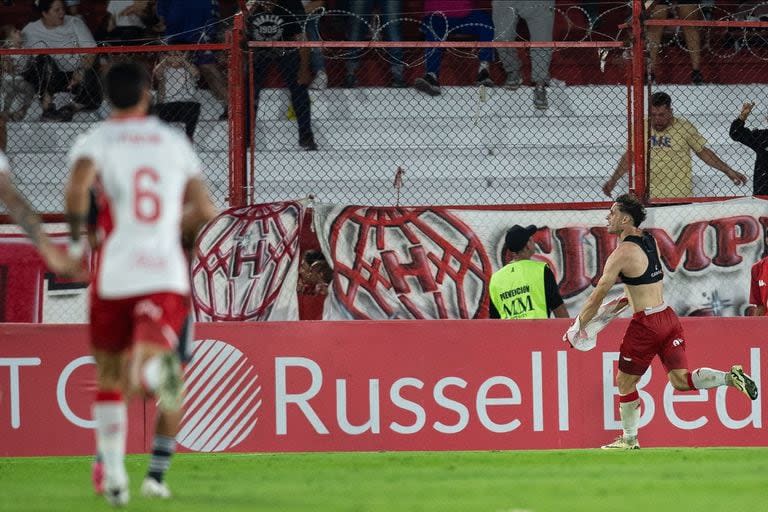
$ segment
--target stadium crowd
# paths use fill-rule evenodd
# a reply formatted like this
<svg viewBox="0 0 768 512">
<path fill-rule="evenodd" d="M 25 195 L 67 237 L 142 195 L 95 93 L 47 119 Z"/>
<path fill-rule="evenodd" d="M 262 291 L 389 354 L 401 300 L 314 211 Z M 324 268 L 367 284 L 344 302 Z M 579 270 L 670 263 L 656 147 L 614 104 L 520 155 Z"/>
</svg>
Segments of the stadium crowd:
<svg viewBox="0 0 768 512">
<path fill-rule="evenodd" d="M 0 33 L 4 48 L 91 48 L 111 45 L 216 43 L 224 41 L 231 17 L 240 7 L 235 0 L 196 0 L 192 1 L 160 0 L 108 0 L 89 2 L 74 0 L 36 0 L 30 3 L 7 0 L 0 8 L 3 21 Z M 320 40 L 321 23 L 325 38 L 357 41 L 382 36 L 391 41 L 424 39 L 437 40 L 448 36 L 448 32 L 466 32 L 484 41 L 494 40 L 494 24 L 504 23 L 504 29 L 497 28 L 496 39 L 515 40 L 518 17 L 528 21 L 532 41 L 552 39 L 554 1 L 506 1 L 454 0 L 358 0 L 300 1 L 276 0 L 272 2 L 246 2 L 251 10 L 258 10 L 260 5 L 284 11 L 302 25 L 301 35 L 311 40 Z M 36 56 L 22 55 L 5 56 L 2 60 L 3 85 L 0 115 L 0 129 L 5 130 L 6 124 L 26 120 L 35 94 L 38 98 L 42 121 L 69 122 L 79 112 L 97 111 L 104 103 L 100 78 L 109 63 L 121 57 L 95 53 L 71 54 L 41 54 Z M 162 54 L 154 58 L 142 57 L 148 67 L 155 70 L 155 82 L 165 81 L 165 95 L 158 101 L 187 104 L 186 113 L 171 108 L 168 120 L 184 122 L 190 135 L 199 116 L 189 104 L 192 90 L 198 86 L 209 90 L 223 108 L 217 119 L 225 120 L 227 95 L 226 65 L 215 52 L 200 51 L 183 56 L 198 70 L 190 75 L 190 67 L 179 62 L 179 54 L 169 59 L 177 63 L 169 66 Z M 516 52 L 499 52 L 507 77 L 496 81 L 489 73 L 489 64 L 494 58 L 492 51 L 481 52 L 477 83 L 490 87 L 499 82 L 514 90 L 523 83 Z M 313 50 L 310 69 L 300 67 L 299 86 L 322 90 L 330 83 L 321 50 Z M 545 87 L 549 81 L 549 51 L 533 51 L 534 65 L 532 83 L 536 85 L 535 104 L 537 108 L 547 108 Z M 426 74 L 409 84 L 431 95 L 439 95 L 440 50 L 428 50 Z M 388 50 L 392 88 L 409 86 L 402 48 Z M 353 51 L 346 59 L 344 76 L 339 86 L 357 87 L 361 54 Z M 588 2 L 582 2 L 589 11 L 585 26 L 593 23 L 590 17 L 599 16 L 600 10 Z M 403 20 L 417 17 L 421 19 L 422 29 L 415 33 Z M 547 13 L 543 20 L 530 14 L 530 9 Z M 248 37 L 259 40 L 259 35 L 251 24 Z M 170 78 L 168 69 L 177 69 L 178 78 Z M 160 108 L 161 113 L 168 113 L 170 109 Z"/>
</svg>

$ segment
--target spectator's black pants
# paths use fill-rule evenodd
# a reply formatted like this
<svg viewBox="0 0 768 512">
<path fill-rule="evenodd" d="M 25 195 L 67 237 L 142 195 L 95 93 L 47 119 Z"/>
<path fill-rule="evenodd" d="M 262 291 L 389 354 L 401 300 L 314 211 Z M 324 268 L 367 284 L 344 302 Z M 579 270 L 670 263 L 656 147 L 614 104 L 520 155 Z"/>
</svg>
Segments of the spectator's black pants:
<svg viewBox="0 0 768 512">
<path fill-rule="evenodd" d="M 32 64 L 22 75 L 26 80 L 34 85 L 42 97 L 45 94 L 52 95 L 58 92 L 67 91 L 74 72 L 63 72 L 50 55 L 38 55 Z M 86 70 L 82 81 L 71 91 L 73 95 L 73 101 L 81 105 L 87 110 L 94 110 L 100 106 L 103 96 L 101 84 L 96 70 L 92 67 Z"/>
<path fill-rule="evenodd" d="M 169 123 L 176 122 L 184 123 L 187 136 L 192 142 L 201 111 L 201 104 L 197 102 L 187 101 L 178 101 L 176 102 L 163 102 L 155 104 L 152 108 L 152 113 L 162 120 Z"/>
<path fill-rule="evenodd" d="M 311 123 L 311 108 L 307 86 L 298 83 L 298 76 L 300 61 L 299 53 L 295 50 L 290 50 L 284 55 L 278 55 L 257 51 L 254 56 L 254 99 L 258 110 L 259 95 L 267 75 L 267 69 L 272 62 L 276 64 L 284 82 L 290 91 L 291 101 L 296 114 L 300 141 L 304 141 L 313 138 Z"/>
<path fill-rule="evenodd" d="M 756 167 L 753 180 L 753 195 L 768 195 L 768 169 L 757 169 Z"/>
</svg>

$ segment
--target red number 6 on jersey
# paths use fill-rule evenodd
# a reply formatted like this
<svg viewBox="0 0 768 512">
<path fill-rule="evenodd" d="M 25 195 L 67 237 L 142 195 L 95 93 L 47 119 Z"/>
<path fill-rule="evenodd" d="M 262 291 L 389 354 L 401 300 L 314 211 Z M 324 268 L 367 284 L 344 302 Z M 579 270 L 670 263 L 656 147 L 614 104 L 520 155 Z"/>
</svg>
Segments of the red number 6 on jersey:
<svg viewBox="0 0 768 512">
<path fill-rule="evenodd" d="M 136 219 L 141 222 L 150 223 L 155 221 L 159 218 L 161 211 L 161 199 L 153 189 L 153 185 L 157 184 L 160 179 L 155 169 L 144 167 L 137 170 L 134 176 L 134 212 Z"/>
</svg>

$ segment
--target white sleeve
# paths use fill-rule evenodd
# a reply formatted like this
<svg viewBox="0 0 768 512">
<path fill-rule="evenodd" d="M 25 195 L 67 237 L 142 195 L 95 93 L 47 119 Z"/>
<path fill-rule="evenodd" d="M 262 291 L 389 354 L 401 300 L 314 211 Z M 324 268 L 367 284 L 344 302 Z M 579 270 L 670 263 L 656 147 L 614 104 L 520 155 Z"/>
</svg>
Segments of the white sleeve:
<svg viewBox="0 0 768 512">
<path fill-rule="evenodd" d="M 9 173 L 10 171 L 10 165 L 8 160 L 4 153 L 0 150 L 0 173 Z"/>
<path fill-rule="evenodd" d="M 78 160 L 86 158 L 91 160 L 95 163 L 97 167 L 101 167 L 101 151 L 102 147 L 98 140 L 98 132 L 90 131 L 80 136 L 79 136 L 69 152 L 68 157 L 68 165 L 71 169 Z"/>
<path fill-rule="evenodd" d="M 77 40 L 77 46 L 85 48 L 95 47 L 96 43 L 91 32 L 85 24 L 81 19 L 76 17 L 72 17 L 73 26 Z"/>
</svg>

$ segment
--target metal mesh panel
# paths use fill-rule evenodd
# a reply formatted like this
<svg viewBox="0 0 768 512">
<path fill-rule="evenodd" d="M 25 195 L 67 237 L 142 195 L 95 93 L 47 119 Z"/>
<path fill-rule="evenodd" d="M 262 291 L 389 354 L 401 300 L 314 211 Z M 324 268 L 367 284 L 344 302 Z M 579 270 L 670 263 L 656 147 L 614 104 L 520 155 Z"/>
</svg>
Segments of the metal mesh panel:
<svg viewBox="0 0 768 512">
<path fill-rule="evenodd" d="M 673 8 L 664 4 L 650 11 L 650 20 L 668 20 L 669 26 L 646 26 L 646 44 L 649 60 L 646 81 L 652 132 L 649 138 L 649 188 L 651 201 L 674 197 L 721 197 L 768 193 L 768 183 L 764 177 L 752 174 L 756 154 L 745 145 L 750 142 L 743 130 L 731 132 L 732 122 L 737 119 L 744 103 L 752 102 L 757 105 L 746 123 L 748 129 L 763 128 L 768 99 L 764 84 L 768 79 L 768 28 L 745 26 L 768 13 L 768 4 L 755 2 L 728 3 L 679 5 Z M 674 118 L 669 127 L 662 130 L 654 129 L 654 123 L 664 124 L 665 109 L 653 106 L 653 93 L 667 93 L 671 98 Z M 748 180 L 744 184 L 740 174 Z"/>
<path fill-rule="evenodd" d="M 368 17 L 345 11 L 315 12 L 305 21 L 310 38 L 318 42 L 340 25 L 362 42 L 337 43 L 309 42 L 301 49 L 251 42 L 249 98 L 259 98 L 251 110 L 256 125 L 250 157 L 254 203 L 313 195 L 321 201 L 364 204 L 493 204 L 597 201 L 605 198 L 600 188 L 627 145 L 628 53 L 619 47 L 621 32 L 610 35 L 592 30 L 600 22 L 578 6 L 554 9 L 553 26 L 561 28 L 556 35 L 569 43 L 502 43 L 506 38 L 496 26 L 496 42 L 475 44 L 468 41 L 494 34 L 490 9 L 481 18 L 458 25 L 441 25 L 440 16 L 417 13 L 390 20 L 386 15 Z M 301 51 L 311 52 L 313 76 L 307 102 L 297 82 Z M 437 41 L 392 43 L 391 25 L 397 25 L 402 34 L 418 34 Z M 625 6 L 611 3 L 596 14 L 602 17 Z M 435 70 L 436 84 L 425 76 Z M 518 56 L 519 70 L 515 72 L 514 56 Z"/>
<path fill-rule="evenodd" d="M 155 97 L 153 108 L 155 114 L 186 132 L 194 142 L 213 196 L 219 206 L 226 206 L 229 192 L 229 142 L 226 97 L 216 97 L 212 91 L 210 73 L 200 72 L 204 67 L 217 69 L 226 92 L 226 51 L 211 51 L 182 52 L 166 46 L 151 52 L 131 53 L 115 53 L 112 49 L 83 54 L 40 51 L 35 54 L 3 55 L 3 60 L 12 64 L 7 70 L 2 81 L 5 103 L 2 110 L 8 113 L 6 151 L 12 166 L 15 183 L 35 209 L 43 213 L 60 213 L 63 209 L 62 201 L 63 187 L 68 174 L 67 153 L 78 136 L 109 115 L 109 109 L 103 98 L 101 73 L 110 63 L 122 60 L 133 60 L 143 63 L 152 75 Z M 70 87 L 73 75 L 68 69 L 81 69 L 84 62 L 88 62 L 84 76 L 78 84 Z"/>
</svg>

